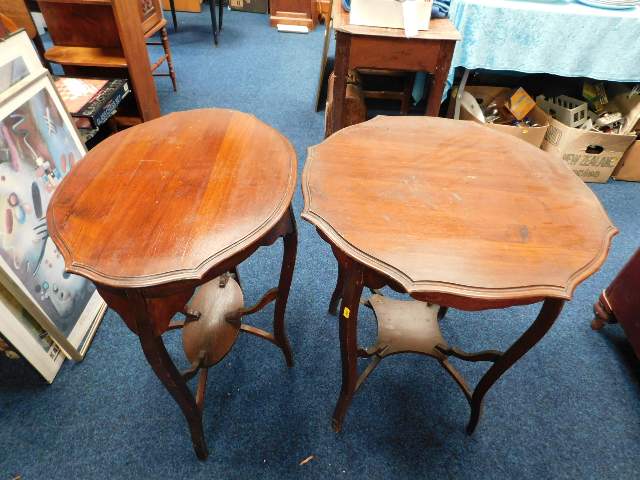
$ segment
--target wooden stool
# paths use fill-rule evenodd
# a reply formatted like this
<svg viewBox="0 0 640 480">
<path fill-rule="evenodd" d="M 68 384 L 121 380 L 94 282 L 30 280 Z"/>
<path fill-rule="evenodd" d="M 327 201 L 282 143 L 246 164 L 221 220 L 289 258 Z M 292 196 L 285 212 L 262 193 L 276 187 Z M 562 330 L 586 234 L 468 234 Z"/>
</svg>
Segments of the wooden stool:
<svg viewBox="0 0 640 480">
<path fill-rule="evenodd" d="M 67 176 L 51 200 L 47 216 L 50 235 L 64 257 L 68 271 L 91 279 L 108 305 L 116 311 L 139 340 L 148 362 L 180 407 L 189 425 L 194 450 L 201 460 L 208 456 L 202 421 L 208 367 L 217 363 L 228 353 L 240 331 L 266 339 L 281 350 L 289 367 L 294 363 L 285 330 L 285 311 L 296 257 L 297 239 L 295 220 L 290 206 L 296 183 L 296 158 L 294 149 L 285 137 L 250 115 L 229 110 L 206 109 L 174 113 L 120 132 L 97 145 Z M 281 237 L 285 248 L 278 286 L 269 290 L 254 306 L 244 307 L 237 266 L 261 246 L 271 245 Z M 184 351 L 192 367 L 180 373 L 166 351 L 161 335 L 167 330 L 182 328 Z M 275 300 L 273 334 L 240 321 Z M 195 397 L 185 383 L 201 371 Z M 172 317 L 182 311 L 186 320 L 171 324 Z"/>
<path fill-rule="evenodd" d="M 617 232 L 592 191 L 561 160 L 522 141 L 473 123 L 428 117 L 381 117 L 338 131 L 319 145 L 310 148 L 302 183 L 305 205 L 302 217 L 312 223 L 331 246 L 339 266 L 337 284 L 329 305 L 333 314 L 339 302 L 342 387 L 333 417 L 334 430 L 339 431 L 356 390 L 384 357 L 404 352 L 418 353 L 437 359 L 460 387 L 472 408 L 467 430 L 471 434 L 478 424 L 484 396 L 500 377 L 547 333 L 578 284 L 596 271 L 605 261 L 611 239 Z M 449 307 L 472 311 L 530 304 L 544 302 L 538 316 L 526 332 L 505 351 L 464 352 L 447 344 L 438 323 Z M 364 301 L 375 312 L 378 323 L 378 339 L 371 348 L 359 348 L 357 338 L 358 311 L 364 287 L 374 288 L 374 295 Z M 459 372 L 447 361 L 450 356 L 473 362 L 488 362 L 492 365 L 472 390 Z M 382 296 L 377 290 L 385 286 L 409 295 L 411 300 L 397 300 Z M 371 363 L 358 375 L 358 358 L 372 358 Z"/>
</svg>

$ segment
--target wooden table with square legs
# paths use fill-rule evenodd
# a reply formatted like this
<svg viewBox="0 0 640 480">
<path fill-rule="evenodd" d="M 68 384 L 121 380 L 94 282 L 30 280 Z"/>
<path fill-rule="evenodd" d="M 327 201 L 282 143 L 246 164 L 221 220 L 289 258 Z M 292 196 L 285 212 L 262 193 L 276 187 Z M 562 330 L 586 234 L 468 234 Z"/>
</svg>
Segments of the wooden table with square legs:
<svg viewBox="0 0 640 480">
<path fill-rule="evenodd" d="M 348 71 L 354 69 L 394 70 L 432 73 L 432 78 L 427 99 L 426 115 L 438 116 L 445 84 L 450 67 L 456 42 L 461 39 L 461 35 L 448 19 L 432 19 L 428 30 L 419 32 L 415 37 L 407 38 L 403 29 L 362 26 L 350 24 L 350 14 L 345 12 L 340 1 L 334 1 L 332 8 L 332 26 L 336 33 L 336 42 L 334 68 L 335 79 L 333 90 L 333 126 L 328 131 L 336 132 L 345 126 L 346 119 L 344 106 Z"/>
<path fill-rule="evenodd" d="M 91 279 L 108 305 L 120 315 L 128 327 L 137 335 L 149 364 L 181 409 L 189 425 L 193 446 L 198 458 L 204 459 L 208 456 L 202 422 L 208 368 L 225 357 L 241 331 L 262 337 L 282 349 L 288 367 L 293 365 L 292 353 L 285 331 L 285 311 L 296 257 L 297 235 L 291 202 L 296 182 L 296 154 L 286 138 L 251 115 L 229 110 L 208 109 L 174 113 L 120 132 L 98 145 L 68 174 L 54 194 L 47 214 L 49 233 L 65 259 L 67 271 Z M 284 252 L 278 287 L 270 289 L 253 307 L 244 307 L 237 266 L 260 247 L 272 244 L 282 236 Z M 191 367 L 180 373 L 165 349 L 161 334 L 174 328 L 183 328 L 183 347 Z M 274 300 L 275 304 L 273 333 L 242 323 L 241 318 L 256 312 Z M 186 383 L 200 371 L 195 398 Z M 171 321 L 178 312 L 184 314 L 184 321 Z M 152 409 L 154 405 L 145 405 L 139 410 Z"/>
<path fill-rule="evenodd" d="M 518 139 L 474 123 L 427 117 L 381 117 L 344 129 L 309 150 L 302 183 L 305 205 L 302 217 L 315 225 L 321 237 L 330 244 L 339 266 L 338 280 L 329 308 L 333 314 L 340 300 L 339 331 L 342 365 L 342 387 L 333 417 L 334 430 L 339 431 L 355 391 L 384 357 L 401 352 L 419 353 L 436 358 L 461 388 L 471 407 L 468 434 L 476 428 L 485 394 L 502 375 L 546 334 L 578 284 L 595 272 L 605 260 L 612 238 L 617 232 L 595 195 L 561 160 Z M 505 352 L 494 350 L 469 353 L 448 345 L 439 329 L 439 320 L 450 307 L 470 311 L 508 307 L 543 302 L 538 318 Z M 357 317 L 361 302 L 374 310 L 378 324 L 378 339 L 371 348 L 360 348 L 357 339 Z M 459 372 L 447 361 L 450 356 L 474 362 L 489 362 L 491 366 L 473 390 Z M 409 295 L 409 300 L 391 299 L 377 290 L 385 286 Z M 362 373 L 358 375 L 358 358 L 372 358 Z M 374 292 L 367 300 L 360 299 L 366 286 Z"/>
</svg>

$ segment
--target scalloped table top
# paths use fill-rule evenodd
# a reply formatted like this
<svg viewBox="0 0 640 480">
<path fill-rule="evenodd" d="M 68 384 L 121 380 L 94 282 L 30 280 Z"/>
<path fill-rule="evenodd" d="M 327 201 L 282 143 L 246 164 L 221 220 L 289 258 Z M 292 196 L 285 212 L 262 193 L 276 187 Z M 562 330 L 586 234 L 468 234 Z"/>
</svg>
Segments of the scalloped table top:
<svg viewBox="0 0 640 480">
<path fill-rule="evenodd" d="M 398 282 L 409 294 L 434 293 L 500 303 L 525 303 L 547 297 L 570 299 L 576 286 L 598 269 L 605 260 L 612 238 L 617 232 L 596 196 L 561 160 L 516 138 L 474 123 L 429 117 L 378 117 L 372 120 L 339 131 L 320 144 L 310 148 L 303 175 L 304 210 L 301 216 L 312 223 L 338 248 L 350 257 Z"/>
<path fill-rule="evenodd" d="M 51 201 L 47 215 L 50 235 L 64 256 L 68 271 L 85 276 L 96 282 L 114 287 L 147 287 L 173 281 L 202 278 L 210 268 L 248 247 L 268 232 L 288 209 L 295 188 L 296 176 L 296 157 L 294 149 L 285 137 L 253 116 L 232 110 L 204 109 L 174 113 L 123 131 L 103 141 L 75 166 L 58 187 Z"/>
</svg>

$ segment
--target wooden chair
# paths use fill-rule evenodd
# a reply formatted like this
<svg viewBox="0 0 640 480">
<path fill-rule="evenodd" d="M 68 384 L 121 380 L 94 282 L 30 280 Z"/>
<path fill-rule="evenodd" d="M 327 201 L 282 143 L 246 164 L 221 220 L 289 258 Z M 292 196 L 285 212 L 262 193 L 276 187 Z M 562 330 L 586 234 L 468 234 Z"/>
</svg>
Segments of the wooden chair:
<svg viewBox="0 0 640 480">
<path fill-rule="evenodd" d="M 51 69 L 44 56 L 45 50 L 42 40 L 39 35 L 35 24 L 28 8 L 24 0 L 3 0 L 0 4 L 0 14 L 3 14 L 16 28 L 9 31 L 14 31 L 20 28 L 24 28 L 36 47 L 38 53 L 46 68 Z"/>
</svg>

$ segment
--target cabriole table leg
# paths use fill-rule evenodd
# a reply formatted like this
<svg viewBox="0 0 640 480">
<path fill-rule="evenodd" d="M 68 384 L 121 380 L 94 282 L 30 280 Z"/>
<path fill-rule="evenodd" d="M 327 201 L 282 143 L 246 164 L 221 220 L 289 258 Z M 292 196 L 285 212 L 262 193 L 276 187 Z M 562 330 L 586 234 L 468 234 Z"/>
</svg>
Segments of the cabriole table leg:
<svg viewBox="0 0 640 480">
<path fill-rule="evenodd" d="M 337 433 L 341 430 L 345 415 L 355 392 L 358 378 L 357 363 L 358 356 L 357 349 L 357 316 L 364 284 L 362 269 L 357 264 L 350 262 L 339 267 L 344 270 L 344 286 L 339 319 L 339 331 L 341 354 L 342 376 L 342 383 L 339 398 L 334 411 L 332 423 L 333 428 Z"/>
<path fill-rule="evenodd" d="M 335 288 L 330 300 L 328 311 L 329 314 L 333 315 L 337 315 L 337 308 L 340 300 L 342 296 L 342 291 L 344 279 L 344 272 L 342 267 L 338 261 L 338 274 Z"/>
<path fill-rule="evenodd" d="M 278 288 L 278 295 L 276 301 L 274 315 L 274 338 L 282 350 L 288 367 L 293 367 L 293 358 L 291 348 L 286 334 L 285 325 L 285 312 L 294 270 L 297 251 L 297 230 L 294 216 L 290 207 L 289 211 L 290 221 L 290 226 L 289 230 L 283 237 L 283 260 Z"/>
<path fill-rule="evenodd" d="M 516 341 L 509 349 L 504 352 L 501 356 L 489 369 L 481 379 L 473 392 L 471 400 L 471 411 L 470 418 L 467 428 L 467 433 L 472 434 L 477 426 L 481 412 L 483 399 L 486 393 L 501 376 L 517 361 L 535 345 L 536 345 L 547 332 L 553 324 L 559 315 L 564 304 L 564 300 L 553 298 L 547 298 L 544 302 L 542 307 L 535 321 Z"/>
<path fill-rule="evenodd" d="M 143 351 L 148 362 L 157 376 L 174 399 L 182 411 L 187 421 L 190 431 L 194 451 L 200 460 L 204 460 L 209 456 L 203 430 L 201 410 L 197 407 L 195 399 L 188 386 L 167 352 L 161 336 L 154 331 L 153 309 L 148 309 L 146 300 L 140 291 L 132 291 L 126 295 L 130 303 L 130 313 L 134 318 L 138 336 Z"/>
</svg>

